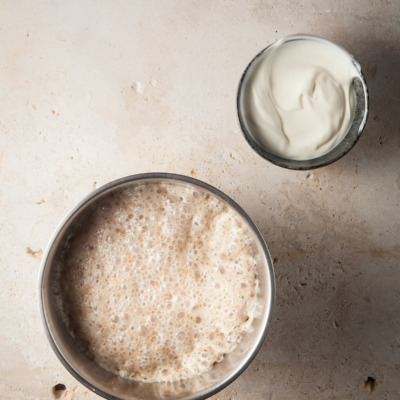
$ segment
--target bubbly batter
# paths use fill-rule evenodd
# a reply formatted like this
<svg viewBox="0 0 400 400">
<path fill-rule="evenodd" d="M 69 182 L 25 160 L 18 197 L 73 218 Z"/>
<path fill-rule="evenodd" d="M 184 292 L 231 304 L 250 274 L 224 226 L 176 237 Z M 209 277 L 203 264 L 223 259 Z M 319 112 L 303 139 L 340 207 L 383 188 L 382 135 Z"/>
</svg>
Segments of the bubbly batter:
<svg viewBox="0 0 400 400">
<path fill-rule="evenodd" d="M 237 345 L 244 330 L 250 326 L 254 313 L 258 283 L 256 275 L 256 262 L 253 256 L 250 235 L 236 212 L 212 195 L 176 184 L 160 183 L 133 186 L 107 198 L 98 205 L 84 221 L 80 230 L 71 238 L 60 259 L 58 298 L 61 313 L 70 333 L 90 356 L 106 369 L 127 378 L 145 381 L 173 381 L 192 377 L 210 369 Z"/>
</svg>

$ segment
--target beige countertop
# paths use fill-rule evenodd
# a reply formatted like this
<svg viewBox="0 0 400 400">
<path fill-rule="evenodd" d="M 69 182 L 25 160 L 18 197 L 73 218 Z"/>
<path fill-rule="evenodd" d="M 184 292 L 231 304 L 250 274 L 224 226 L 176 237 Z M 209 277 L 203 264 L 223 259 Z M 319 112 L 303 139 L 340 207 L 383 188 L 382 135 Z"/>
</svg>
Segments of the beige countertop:
<svg viewBox="0 0 400 400">
<path fill-rule="evenodd" d="M 213 398 L 223 400 L 400 399 L 400 78 L 400 2 L 359 0 L 249 1 L 244 2 L 212 1 L 4 1 L 0 2 L 0 259 L 1 270 L 0 399 L 98 399 L 66 372 L 48 345 L 40 317 L 37 296 L 37 281 L 42 254 L 60 219 L 83 197 L 106 182 L 130 174 L 154 171 L 172 172 L 193 176 L 221 189 L 242 206 L 260 228 L 274 258 L 277 288 L 276 305 L 269 334 L 260 352 L 245 373 Z M 297 172 L 274 167 L 252 151 L 242 136 L 236 116 L 235 96 L 241 73 L 255 54 L 281 37 L 298 32 L 318 35 L 333 40 L 351 51 L 362 66 L 370 90 L 370 112 L 366 130 L 355 148 L 336 164 L 310 172 Z M 67 390 L 52 392 L 56 384 L 63 384 Z"/>
</svg>

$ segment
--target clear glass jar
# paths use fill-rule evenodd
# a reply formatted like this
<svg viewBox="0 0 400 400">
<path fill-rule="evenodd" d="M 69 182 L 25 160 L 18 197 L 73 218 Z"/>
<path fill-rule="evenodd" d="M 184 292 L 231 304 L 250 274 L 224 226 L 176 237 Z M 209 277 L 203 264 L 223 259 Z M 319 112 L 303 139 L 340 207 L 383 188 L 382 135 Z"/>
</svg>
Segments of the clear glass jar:
<svg viewBox="0 0 400 400">
<path fill-rule="evenodd" d="M 309 170 L 325 166 L 334 162 L 342 157 L 352 149 L 358 140 L 366 124 L 368 112 L 368 92 L 366 83 L 359 64 L 345 49 L 327 40 L 314 36 L 301 34 L 288 36 L 267 47 L 254 57 L 245 70 L 240 81 L 237 94 L 237 109 L 239 122 L 245 138 L 249 144 L 260 156 L 278 166 L 290 169 L 299 170 Z M 298 159 L 286 158 L 281 155 L 276 154 L 260 142 L 257 138 L 257 134 L 249 123 L 246 116 L 246 90 L 255 70 L 258 66 L 269 54 L 272 50 L 289 42 L 300 40 L 315 41 L 332 45 L 339 49 L 347 55 L 352 68 L 355 67 L 357 74 L 352 81 L 352 85 L 354 97 L 354 105 L 350 125 L 346 133 L 340 142 L 326 153 L 317 157 L 308 159 Z"/>
</svg>

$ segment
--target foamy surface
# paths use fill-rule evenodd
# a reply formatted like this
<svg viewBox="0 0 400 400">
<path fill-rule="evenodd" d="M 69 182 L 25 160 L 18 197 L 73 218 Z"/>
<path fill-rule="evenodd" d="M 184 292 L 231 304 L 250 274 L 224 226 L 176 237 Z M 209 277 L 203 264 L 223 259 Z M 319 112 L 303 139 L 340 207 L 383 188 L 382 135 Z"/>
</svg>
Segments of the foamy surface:
<svg viewBox="0 0 400 400">
<path fill-rule="evenodd" d="M 71 239 L 60 260 L 58 296 L 60 311 L 71 334 L 90 356 L 99 364 L 108 370 L 127 378 L 145 381 L 173 381 L 192 377 L 208 370 L 226 354 L 233 350 L 250 324 L 255 310 L 257 289 L 256 262 L 253 256 L 250 234 L 237 213 L 214 196 L 198 190 L 172 183 L 152 183 L 128 188 L 102 201 L 84 221 L 82 227 Z"/>
</svg>

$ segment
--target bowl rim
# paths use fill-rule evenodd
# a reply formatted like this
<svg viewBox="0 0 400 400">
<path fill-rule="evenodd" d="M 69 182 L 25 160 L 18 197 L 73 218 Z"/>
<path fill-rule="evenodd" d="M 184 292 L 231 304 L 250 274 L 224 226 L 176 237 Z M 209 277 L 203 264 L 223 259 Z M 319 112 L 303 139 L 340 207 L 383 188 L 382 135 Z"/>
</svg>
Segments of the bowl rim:
<svg viewBox="0 0 400 400">
<path fill-rule="evenodd" d="M 58 225 L 51 236 L 42 258 L 39 272 L 38 285 L 38 297 L 40 314 L 47 338 L 54 353 L 71 375 L 87 388 L 93 392 L 109 400 L 126 400 L 122 397 L 117 397 L 99 388 L 79 374 L 71 364 L 64 356 L 53 335 L 49 324 L 44 303 L 45 273 L 52 266 L 48 264 L 50 255 L 58 238 L 84 207 L 113 191 L 132 184 L 136 181 L 159 180 L 183 182 L 210 192 L 227 203 L 245 220 L 257 239 L 265 259 L 266 277 L 268 290 L 266 296 L 267 300 L 264 313 L 266 316 L 264 324 L 260 330 L 262 332 L 248 357 L 242 364 L 223 380 L 207 391 L 202 391 L 190 399 L 197 400 L 206 399 L 225 388 L 241 375 L 254 359 L 263 345 L 270 325 L 275 304 L 276 292 L 276 287 L 273 263 L 269 250 L 259 229 L 248 215 L 236 202 L 223 192 L 210 184 L 195 178 L 184 175 L 164 172 L 149 172 L 126 176 L 109 182 L 91 192 L 75 205 L 64 217 Z"/>
</svg>

